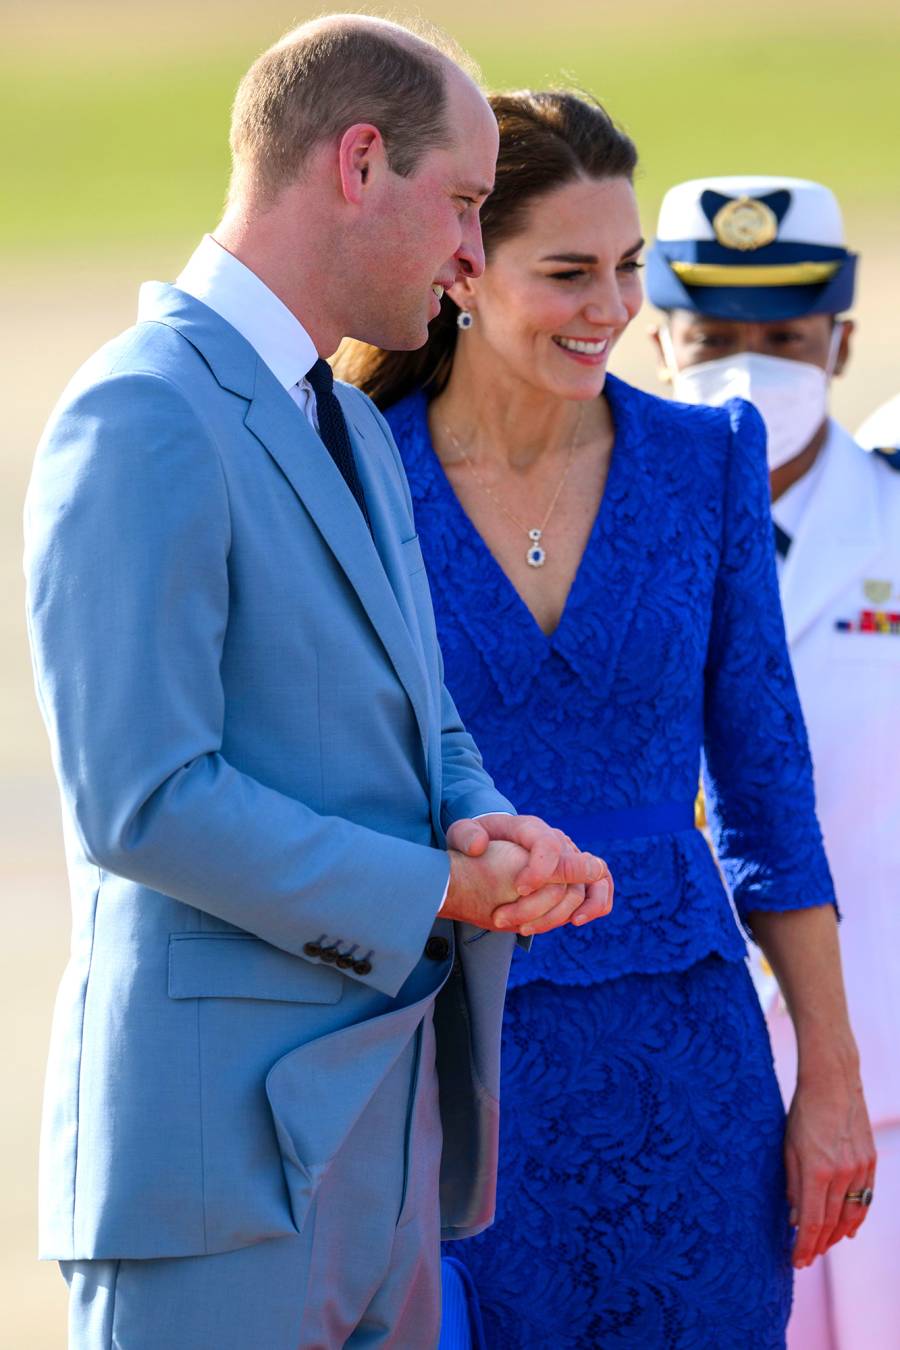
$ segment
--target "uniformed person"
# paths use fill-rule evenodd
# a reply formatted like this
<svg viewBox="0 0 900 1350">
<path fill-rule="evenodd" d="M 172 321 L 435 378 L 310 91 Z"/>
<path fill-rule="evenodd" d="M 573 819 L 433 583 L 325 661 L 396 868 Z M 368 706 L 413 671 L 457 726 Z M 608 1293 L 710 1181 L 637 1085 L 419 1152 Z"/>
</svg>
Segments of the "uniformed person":
<svg viewBox="0 0 900 1350">
<path fill-rule="evenodd" d="M 857 431 L 856 438 L 863 448 L 880 456 L 893 468 L 900 471 L 900 393 L 881 406 L 866 419 Z"/>
<path fill-rule="evenodd" d="M 842 942 L 851 1014 L 861 1053 L 865 1089 L 879 1151 L 878 1198 L 856 1241 L 839 1244 L 798 1276 L 788 1346 L 794 1350 L 895 1350 L 900 1346 L 900 930 L 900 780 L 897 749 L 900 720 L 900 477 L 883 457 L 867 453 L 828 413 L 830 382 L 848 363 L 853 325 L 845 316 L 853 302 L 856 257 L 846 248 L 839 206 L 829 189 L 807 181 L 769 177 L 724 177 L 681 183 L 666 194 L 647 268 L 648 296 L 665 316 L 656 334 L 662 372 L 679 400 L 718 404 L 736 395 L 755 402 L 767 425 L 775 539 L 786 628 L 813 753 L 820 820 L 843 911 Z M 779 998 L 766 1007 L 779 1076 L 787 1093 L 794 1081 L 796 1053 L 791 1023 Z"/>
</svg>

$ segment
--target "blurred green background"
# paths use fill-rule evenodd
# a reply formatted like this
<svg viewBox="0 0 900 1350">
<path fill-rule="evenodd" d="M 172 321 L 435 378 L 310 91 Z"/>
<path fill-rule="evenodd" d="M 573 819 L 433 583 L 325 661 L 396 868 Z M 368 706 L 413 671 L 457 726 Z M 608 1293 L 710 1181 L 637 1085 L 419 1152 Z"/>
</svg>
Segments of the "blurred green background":
<svg viewBox="0 0 900 1350">
<path fill-rule="evenodd" d="M 5 415 L 0 493 L 0 634 L 4 655 L 0 718 L 0 878 L 7 894 L 5 940 L 0 946 L 0 1017 L 6 1033 L 6 1108 L 0 1117 L 4 1220 L 0 1228 L 0 1344 L 13 1350 L 57 1350 L 66 1343 L 63 1286 L 54 1268 L 34 1261 L 37 1128 L 44 1057 L 53 997 L 68 945 L 68 905 L 56 800 L 44 735 L 33 697 L 22 615 L 20 513 L 33 448 L 48 413 L 70 373 L 97 345 L 132 321 L 138 283 L 147 277 L 172 278 L 201 234 L 216 222 L 227 175 L 227 121 L 235 84 L 254 56 L 288 27 L 320 11 L 275 0 L 92 0 L 0 0 L 0 194 L 0 367 Z M 418 12 L 452 31 L 480 62 L 488 85 L 511 87 L 565 82 L 594 91 L 637 140 L 643 161 L 637 188 L 648 236 L 664 189 L 676 180 L 708 173 L 771 172 L 822 179 L 836 189 L 845 210 L 848 239 L 862 254 L 858 336 L 851 370 L 833 391 L 836 413 L 851 426 L 900 387 L 900 27 L 896 0 L 756 0 L 752 5 L 695 0 L 478 2 L 459 0 L 453 6 L 423 2 Z M 656 380 L 645 315 L 640 316 L 615 353 L 614 369 L 643 384 Z"/>
<path fill-rule="evenodd" d="M 423 4 L 422 13 L 447 24 L 481 63 L 487 84 L 504 87 L 566 80 L 596 93 L 635 137 L 642 152 L 641 202 L 649 218 L 667 184 L 706 172 L 771 171 L 825 179 L 845 200 L 851 224 L 864 224 L 870 212 L 900 207 L 897 6 L 884 0 L 831 7 L 799 0 L 786 4 L 613 4 L 549 6 L 526 0 L 507 8 L 463 2 L 453 7 Z M 8 130 L 3 169 L 8 198 L 0 226 L 0 247 L 20 252 L 121 250 L 136 243 L 190 240 L 217 209 L 227 168 L 226 125 L 231 94 L 248 61 L 273 33 L 306 14 L 284 4 L 235 5 L 192 5 L 190 18 L 169 3 L 151 6 L 14 5 L 11 38 L 0 57 L 0 124 Z"/>
</svg>

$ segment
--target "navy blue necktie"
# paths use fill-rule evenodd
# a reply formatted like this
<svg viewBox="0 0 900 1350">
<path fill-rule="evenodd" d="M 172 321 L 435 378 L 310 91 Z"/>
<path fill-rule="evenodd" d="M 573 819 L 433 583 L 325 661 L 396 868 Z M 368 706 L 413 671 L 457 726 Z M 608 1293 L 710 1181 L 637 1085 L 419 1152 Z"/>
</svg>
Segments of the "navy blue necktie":
<svg viewBox="0 0 900 1350">
<path fill-rule="evenodd" d="M 326 361 L 319 358 L 308 372 L 306 377 L 315 394 L 319 434 L 357 503 L 371 533 L 371 524 L 367 510 L 363 487 L 359 477 L 351 443 L 343 412 L 333 388 L 334 379 L 332 369 Z"/>
</svg>

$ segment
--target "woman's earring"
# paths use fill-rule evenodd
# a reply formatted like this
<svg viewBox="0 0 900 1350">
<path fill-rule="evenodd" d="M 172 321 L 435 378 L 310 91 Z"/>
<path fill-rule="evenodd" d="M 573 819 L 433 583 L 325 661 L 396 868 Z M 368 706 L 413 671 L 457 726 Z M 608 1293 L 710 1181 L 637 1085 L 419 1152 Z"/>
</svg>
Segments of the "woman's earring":
<svg viewBox="0 0 900 1350">
<path fill-rule="evenodd" d="M 457 319 L 457 325 L 460 330 L 466 330 L 472 327 L 473 321 L 473 315 L 468 310 L 460 309 Z"/>
</svg>

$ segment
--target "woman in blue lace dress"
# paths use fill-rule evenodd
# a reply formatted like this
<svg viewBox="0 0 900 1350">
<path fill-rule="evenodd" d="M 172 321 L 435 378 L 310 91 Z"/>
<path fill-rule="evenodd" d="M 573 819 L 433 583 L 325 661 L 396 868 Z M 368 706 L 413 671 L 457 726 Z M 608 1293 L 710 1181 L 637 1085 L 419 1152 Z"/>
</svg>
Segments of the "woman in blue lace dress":
<svg viewBox="0 0 900 1350">
<path fill-rule="evenodd" d="M 605 855 L 616 883 L 616 909 L 604 923 L 541 935 L 514 960 L 504 1028 L 500 1181 L 495 1225 L 453 1248 L 475 1280 L 490 1349 L 772 1350 L 783 1345 L 791 1298 L 791 1263 L 805 1264 L 859 1223 L 864 1209 L 844 1197 L 871 1182 L 874 1159 L 839 973 L 833 889 L 816 822 L 809 757 L 783 635 L 771 546 L 763 423 L 747 403 L 716 410 L 669 404 L 605 375 L 610 350 L 640 306 L 640 230 L 631 182 L 635 150 L 598 107 L 568 95 L 496 96 L 501 143 L 496 190 L 481 212 L 487 259 L 484 275 L 461 277 L 446 298 L 426 349 L 411 354 L 351 353 L 346 366 L 385 409 L 408 473 L 450 689 L 500 788 L 521 810 L 553 817 L 578 844 Z M 692 808 L 702 756 L 715 845 L 740 923 L 763 947 L 781 979 L 803 1047 L 801 1077 L 786 1129 L 761 1013 L 744 963 L 745 941 Z"/>
</svg>

